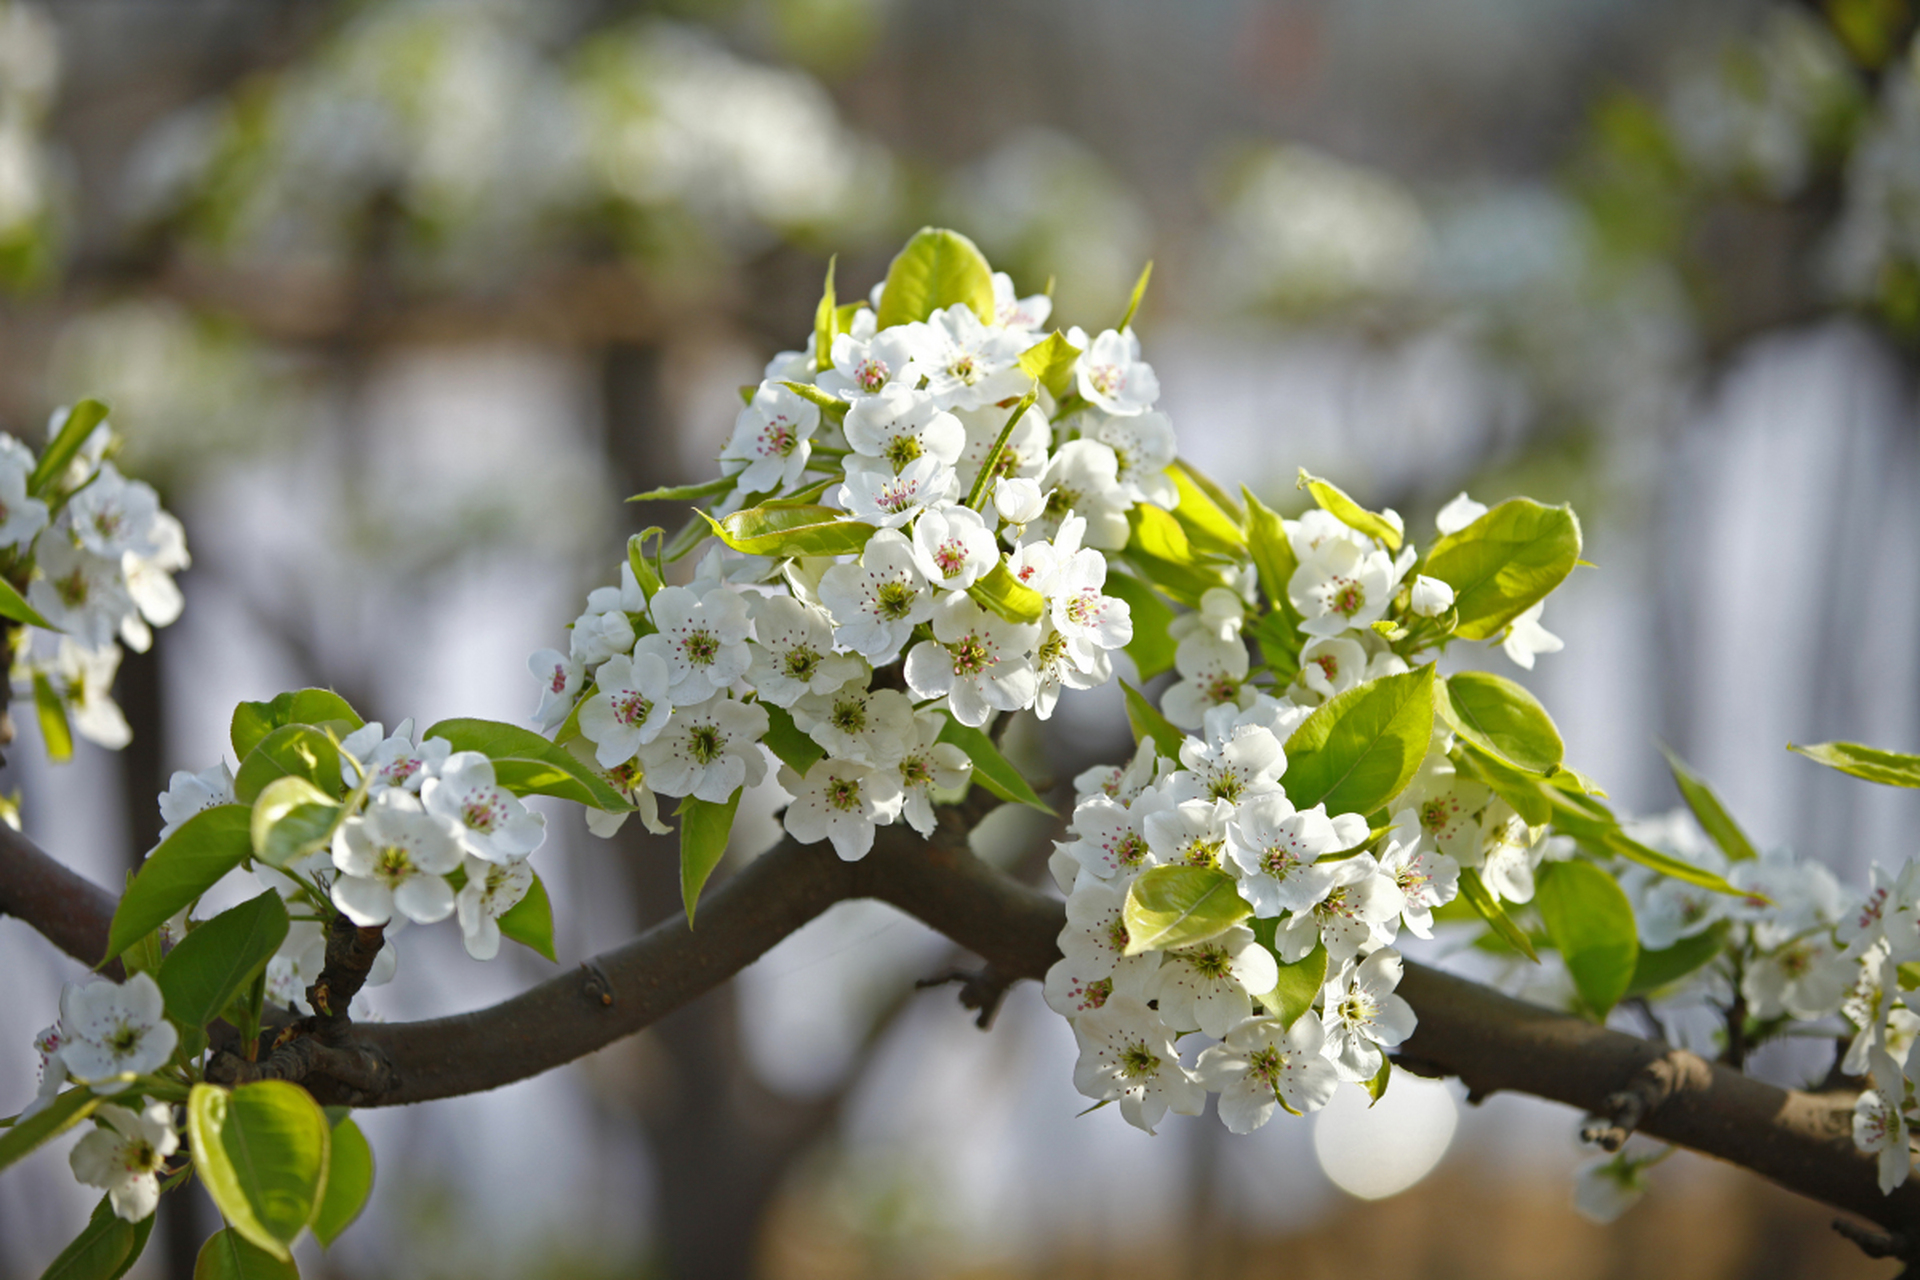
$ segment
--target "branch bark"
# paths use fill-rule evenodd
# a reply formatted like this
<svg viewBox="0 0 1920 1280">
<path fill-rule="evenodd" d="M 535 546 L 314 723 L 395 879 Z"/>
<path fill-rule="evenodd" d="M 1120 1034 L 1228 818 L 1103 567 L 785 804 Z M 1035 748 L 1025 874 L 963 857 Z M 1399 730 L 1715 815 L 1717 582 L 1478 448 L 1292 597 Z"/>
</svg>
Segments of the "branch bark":
<svg viewBox="0 0 1920 1280">
<path fill-rule="evenodd" d="M 398 1105 L 492 1089 L 552 1069 L 638 1031 L 730 977 L 837 901 L 868 896 L 903 909 L 982 957 L 1000 976 L 1040 979 L 1058 956 L 1055 940 L 1065 920 L 1063 903 L 1015 882 L 973 857 L 956 831 L 945 827 L 927 842 L 896 826 L 882 830 L 866 860 L 843 864 L 825 844 L 804 846 L 785 840 L 712 893 L 701 906 L 697 930 L 676 917 L 569 973 L 488 1009 L 416 1023 L 354 1026 L 353 1044 L 390 1065 L 385 1082 L 306 1080 L 323 1102 L 354 1096 L 360 1106 Z M 1471 981 L 1409 962 L 1400 989 L 1419 1015 L 1419 1029 L 1403 1048 L 1404 1064 L 1423 1073 L 1459 1076 L 1476 1098 L 1500 1090 L 1525 1093 L 1606 1115 L 1615 1096 L 1656 1072 L 1665 1084 L 1637 1119 L 1638 1131 L 1735 1164 L 1908 1237 L 1920 1234 L 1920 1181 L 1880 1195 L 1874 1161 L 1851 1145 L 1851 1095 L 1787 1091 L 1667 1046 L 1516 1000 Z M 68 953 L 87 959 L 101 955 L 113 905 L 111 897 L 63 868 L 16 833 L 0 833 L 0 911 L 20 916 Z"/>
</svg>

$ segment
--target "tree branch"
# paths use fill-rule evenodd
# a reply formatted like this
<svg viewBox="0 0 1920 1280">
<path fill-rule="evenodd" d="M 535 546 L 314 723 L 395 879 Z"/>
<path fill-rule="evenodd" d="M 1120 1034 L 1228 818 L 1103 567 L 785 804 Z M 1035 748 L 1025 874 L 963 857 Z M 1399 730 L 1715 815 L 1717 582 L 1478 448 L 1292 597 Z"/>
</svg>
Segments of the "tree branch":
<svg viewBox="0 0 1920 1280">
<path fill-rule="evenodd" d="M 726 980 L 837 901 L 866 896 L 894 904 L 976 953 L 1000 976 L 1040 979 L 1058 956 L 1055 940 L 1065 920 L 1062 902 L 1016 883 L 972 856 L 954 830 L 943 827 L 929 842 L 898 826 L 882 829 L 867 859 L 843 864 L 827 846 L 784 841 L 734 876 L 702 902 L 695 930 L 677 916 L 583 966 L 488 1009 L 416 1023 L 355 1025 L 351 1044 L 368 1060 L 388 1064 L 385 1079 L 330 1080 L 317 1060 L 305 1082 L 323 1100 L 392 1106 L 482 1091 L 544 1072 L 632 1034 Z M 1920 1181 L 1880 1195 L 1873 1158 L 1854 1149 L 1850 1137 L 1851 1095 L 1786 1091 L 1688 1053 L 1510 998 L 1476 983 L 1409 962 L 1400 989 L 1419 1015 L 1419 1028 L 1405 1046 L 1404 1063 L 1425 1073 L 1459 1076 L 1475 1097 L 1501 1090 L 1530 1094 L 1598 1114 L 1613 1115 L 1618 1094 L 1641 1091 L 1636 1130 L 1732 1163 L 1906 1236 L 1920 1234 Z M 113 902 L 14 833 L 0 833 L 0 908 L 23 919 L 83 961 L 101 955 Z M 1659 1089 L 1640 1087 L 1658 1075 Z"/>
</svg>

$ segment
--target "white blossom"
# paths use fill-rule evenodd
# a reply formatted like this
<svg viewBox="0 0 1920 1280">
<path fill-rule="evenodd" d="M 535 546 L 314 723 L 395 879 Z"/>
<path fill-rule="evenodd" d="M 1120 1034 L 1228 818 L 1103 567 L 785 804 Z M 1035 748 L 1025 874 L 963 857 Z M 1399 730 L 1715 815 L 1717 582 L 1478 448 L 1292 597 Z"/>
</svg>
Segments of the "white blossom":
<svg viewBox="0 0 1920 1280">
<path fill-rule="evenodd" d="M 1237 804 L 1277 791 L 1279 778 L 1285 773 L 1286 759 L 1280 740 L 1265 726 L 1240 722 L 1238 708 L 1230 704 L 1210 708 L 1203 720 L 1204 739 L 1189 737 L 1182 742 L 1179 758 L 1184 770 L 1172 776 L 1175 799 L 1207 798 Z"/>
<path fill-rule="evenodd" d="M 1374 1078 L 1383 1064 L 1382 1049 L 1396 1047 L 1413 1033 L 1417 1019 L 1405 999 L 1393 993 L 1404 971 L 1400 956 L 1390 948 L 1382 948 L 1363 960 L 1345 964 L 1323 990 L 1323 1014 L 1327 1035 L 1325 1051 L 1343 1079 L 1361 1083 Z"/>
<path fill-rule="evenodd" d="M 1856 1098 L 1852 1122 L 1852 1130 L 1856 1148 L 1877 1156 L 1879 1186 L 1884 1195 L 1906 1181 L 1911 1171 L 1912 1157 L 1906 1119 L 1899 1105 L 1887 1101 L 1879 1091 L 1868 1088 Z"/>
<path fill-rule="evenodd" d="M 1268 1122 L 1277 1104 L 1296 1114 L 1318 1110 L 1330 1100 L 1340 1080 L 1337 1071 L 1323 1053 L 1325 1034 L 1320 1018 L 1310 1009 L 1299 1014 L 1290 1027 L 1275 1017 L 1252 1018 L 1229 1030 L 1223 1042 L 1202 1052 L 1193 1071 L 1204 1088 L 1220 1094 L 1218 1110 L 1222 1121 L 1233 1134 L 1248 1134 Z"/>
<path fill-rule="evenodd" d="M 1436 617 L 1446 612 L 1454 606 L 1455 594 L 1451 585 L 1440 579 L 1421 574 L 1416 576 L 1411 589 L 1409 606 L 1414 614 L 1424 617 Z"/>
<path fill-rule="evenodd" d="M 159 1176 L 167 1159 L 179 1149 L 179 1136 L 173 1125 L 169 1104 L 155 1101 L 139 1113 L 110 1103 L 99 1107 L 94 1116 L 102 1124 L 83 1136 L 70 1153 L 70 1165 L 78 1181 L 106 1190 L 115 1215 L 129 1222 L 141 1222 L 153 1213 L 160 1197 Z"/>
<path fill-rule="evenodd" d="M 36 543 L 36 561 L 41 574 L 28 584 L 27 598 L 36 610 L 85 648 L 98 651 L 111 644 L 125 617 L 136 609 L 126 587 L 119 556 L 108 559 L 89 552 L 55 531 Z"/>
<path fill-rule="evenodd" d="M 1051 315 L 1052 299 L 1045 294 L 1036 294 L 1020 299 L 1008 273 L 995 271 L 991 276 L 995 301 L 995 323 L 1006 330 L 1036 332 L 1044 326 Z"/>
<path fill-rule="evenodd" d="M 797 485 L 811 456 L 811 439 L 820 423 L 820 408 L 781 383 L 769 381 L 761 383 L 748 405 L 737 414 L 733 435 L 721 455 L 722 463 L 736 461 L 744 464 L 737 474 L 740 493 L 770 493 Z"/>
<path fill-rule="evenodd" d="M 995 484 L 1010 480 L 1036 481 L 1047 465 L 1054 434 L 1046 417 L 1037 404 L 1026 409 L 1002 443 L 1000 438 L 1013 409 L 990 404 L 975 410 L 961 410 L 956 413 L 966 432 L 966 442 L 955 469 L 962 492 L 970 492 L 995 443 L 1001 443 L 1002 450 L 994 466 Z M 1027 519 L 1038 518 L 1037 511 Z"/>
<path fill-rule="evenodd" d="M 638 747 L 650 787 L 661 796 L 690 796 L 713 803 L 724 803 L 739 787 L 757 785 L 765 776 L 765 757 L 757 745 L 770 725 L 765 708 L 717 694 L 706 702 L 677 707 L 662 732 Z"/>
<path fill-rule="evenodd" d="M 1340 964 L 1351 960 L 1367 944 L 1386 942 L 1391 936 L 1391 928 L 1405 906 L 1405 898 L 1392 876 L 1383 872 L 1373 855 L 1363 853 L 1314 865 L 1303 873 L 1301 891 L 1313 905 L 1288 917 L 1276 934 L 1275 946 L 1284 962 L 1293 963 L 1305 958 L 1317 942 L 1325 945 L 1331 963 Z"/>
<path fill-rule="evenodd" d="M 1349 629 L 1365 630 L 1385 615 L 1411 558 L 1403 557 L 1406 563 L 1398 564 L 1382 550 L 1365 548 L 1344 538 L 1328 538 L 1300 563 L 1286 585 L 1290 600 L 1302 616 L 1301 631 L 1310 636 L 1336 636 Z"/>
<path fill-rule="evenodd" d="M 1151 987 L 1163 1021 L 1178 1032 L 1196 1029 L 1217 1039 L 1225 1037 L 1229 1029 L 1251 1015 L 1251 996 L 1272 991 L 1278 980 L 1278 968 L 1273 956 L 1244 925 L 1235 925 L 1212 939 L 1163 951 L 1163 960 Z"/>
<path fill-rule="evenodd" d="M 1075 365 L 1076 385 L 1081 397 L 1110 414 L 1121 416 L 1139 415 L 1149 409 L 1159 397 L 1159 385 L 1152 367 L 1140 359 L 1140 343 L 1130 327 L 1124 331 L 1106 330 L 1093 338 L 1076 326 L 1069 330 L 1067 340 L 1082 352 Z"/>
<path fill-rule="evenodd" d="M 1436 517 L 1436 529 L 1443 535 L 1450 535 L 1464 529 L 1485 514 L 1488 509 L 1485 505 L 1473 500 L 1463 491 L 1441 508 Z"/>
<path fill-rule="evenodd" d="M 1016 527 L 1021 527 L 1040 517 L 1045 509 L 1046 497 L 1036 480 L 1015 476 L 1004 476 L 994 481 L 993 500 L 995 510 L 1000 519 Z"/>
<path fill-rule="evenodd" d="M 1178 642 L 1175 657 L 1175 670 L 1182 678 L 1162 693 L 1161 708 L 1167 719 L 1177 727 L 1191 731 L 1201 729 L 1208 709 L 1229 704 L 1244 710 L 1252 705 L 1255 691 L 1245 683 L 1251 666 L 1246 646 L 1238 639 L 1223 641 L 1207 631 L 1197 631 Z"/>
<path fill-rule="evenodd" d="M 457 895 L 456 906 L 464 944 L 469 956 L 477 960 L 491 960 L 497 955 L 501 938 L 498 919 L 523 899 L 532 886 L 534 875 L 530 865 L 524 861 L 507 864 L 492 863 L 467 855 L 463 862 L 467 881 Z"/>
<path fill-rule="evenodd" d="M 671 678 L 665 658 L 655 651 L 637 651 L 631 655 L 619 655 L 606 660 L 596 674 L 596 692 L 581 705 L 579 719 L 580 733 L 596 746 L 595 757 L 600 767 L 611 768 L 633 758 L 644 745 L 657 739 L 674 716 L 670 698 Z"/>
<path fill-rule="evenodd" d="M 936 407 L 931 396 L 896 384 L 873 396 L 858 398 L 847 412 L 843 430 L 853 454 L 846 459 L 849 478 L 856 471 L 869 471 L 884 478 L 900 475 L 915 461 L 929 456 L 950 469 L 958 463 L 966 443 L 966 431 L 957 417 Z"/>
<path fill-rule="evenodd" d="M 702 702 L 729 688 L 747 672 L 752 659 L 746 643 L 752 624 L 740 592 L 720 585 L 699 594 L 684 587 L 664 587 L 651 600 L 652 616 L 659 634 L 643 638 L 636 646 L 658 653 L 666 663 L 670 680 L 669 699 L 675 707 Z"/>
<path fill-rule="evenodd" d="M 26 547 L 48 523 L 49 511 L 45 501 L 27 495 L 27 482 L 35 466 L 34 456 L 29 449 L 11 436 L 0 432 L 0 547 Z"/>
<path fill-rule="evenodd" d="M 1261 919 L 1288 913 L 1308 913 L 1333 886 L 1332 872 L 1316 870 L 1317 858 L 1360 844 L 1368 834 L 1365 819 L 1350 813 L 1329 818 L 1323 804 L 1298 812 L 1281 791 L 1257 795 L 1240 805 L 1227 825 L 1228 851 L 1232 866 L 1238 869 L 1239 889 Z"/>
<path fill-rule="evenodd" d="M 570 713 L 585 677 L 584 664 L 575 656 L 547 648 L 531 654 L 528 663 L 529 671 L 541 684 L 541 697 L 533 717 L 543 732 L 550 732 L 564 722 Z"/>
<path fill-rule="evenodd" d="M 183 770 L 175 772 L 170 776 L 168 790 L 159 797 L 158 804 L 164 824 L 159 838 L 163 841 L 187 821 L 210 808 L 235 802 L 232 775 L 225 763 L 221 762 L 197 773 Z"/>
<path fill-rule="evenodd" d="M 137 652 L 145 652 L 151 647 L 151 626 L 167 626 L 178 620 L 184 608 L 184 597 L 172 575 L 190 566 L 192 560 L 187 550 L 184 526 L 172 514 L 158 510 L 149 525 L 149 538 L 153 550 L 148 555 L 129 550 L 120 559 L 126 589 L 137 610 L 122 619 L 121 638 Z"/>
<path fill-rule="evenodd" d="M 957 487 L 956 475 L 948 465 L 932 454 L 926 453 L 905 464 L 898 473 L 891 474 L 885 470 L 848 470 L 845 482 L 837 491 L 837 500 L 855 519 L 883 529 L 896 529 L 907 524 L 928 507 L 947 500 Z"/>
<path fill-rule="evenodd" d="M 787 832 L 802 843 L 830 840 L 838 856 L 845 861 L 859 861 L 871 850 L 876 825 L 890 825 L 899 814 L 904 801 L 894 770 L 879 770 L 857 762 L 827 758 L 815 762 L 803 777 L 787 765 L 780 768 L 779 785 L 794 797 L 782 820 Z"/>
<path fill-rule="evenodd" d="M 1227 825 L 1234 812 L 1233 805 L 1223 800 L 1193 799 L 1147 814 L 1142 825 L 1154 865 L 1223 866 L 1227 839 Z"/>
<path fill-rule="evenodd" d="M 911 369 L 913 354 L 912 334 L 907 326 L 895 326 L 864 338 L 845 332 L 836 334 L 831 345 L 831 366 L 820 371 L 816 381 L 823 391 L 850 401 L 880 394 L 885 390 L 918 381 L 918 371 Z"/>
<path fill-rule="evenodd" d="M 69 498 L 58 523 L 68 528 L 83 550 L 118 565 L 125 554 L 144 556 L 153 554 L 152 527 L 160 508 L 156 492 L 144 482 L 127 480 L 110 461 L 103 463 L 92 481 Z"/>
<path fill-rule="evenodd" d="M 63 1067 L 77 1079 L 92 1085 L 96 1093 L 117 1093 L 126 1087 L 116 1076 L 149 1074 L 167 1063 L 178 1044 L 178 1033 L 164 1015 L 164 998 L 153 976 L 141 971 L 120 985 L 106 980 L 64 986 L 60 1001 L 60 1025 L 63 1041 L 58 1051 Z"/>
<path fill-rule="evenodd" d="M 933 612 L 933 597 L 915 563 L 911 545 L 903 533 L 882 529 L 868 541 L 857 563 L 839 564 L 827 569 L 819 581 L 819 600 L 834 618 L 836 642 L 863 655 L 876 666 L 887 664 L 897 657 L 916 624 L 930 620 Z"/>
<path fill-rule="evenodd" d="M 975 409 L 1024 393 L 1031 380 L 1015 363 L 1021 350 L 1021 336 L 983 325 L 968 305 L 958 304 L 936 311 L 912 331 L 916 364 L 927 377 L 926 390 L 940 409 Z"/>
<path fill-rule="evenodd" d="M 360 927 L 385 925 L 397 912 L 418 923 L 434 923 L 449 916 L 455 908 L 454 893 L 444 876 L 461 864 L 461 848 L 451 819 L 428 812 L 417 798 L 403 790 L 389 790 L 367 806 L 362 815 L 348 818 L 334 834 L 331 859 L 340 873 L 330 890 L 334 904 Z"/>
<path fill-rule="evenodd" d="M 1043 987 L 1043 995 L 1050 1008 L 1065 1017 L 1073 1018 L 1100 1007 L 1116 996 L 1130 997 L 1143 1003 L 1150 998 L 1149 988 L 1161 961 L 1161 953 L 1151 952 L 1121 959 L 1106 975 L 1090 979 L 1077 974 L 1071 961 L 1062 959 L 1049 968 Z"/>
<path fill-rule="evenodd" d="M 459 826 L 458 837 L 465 850 L 488 862 L 505 863 L 521 860 L 538 848 L 545 838 L 545 816 L 529 811 L 516 796 L 496 783 L 492 760 L 478 752 L 456 752 L 447 757 L 438 776 L 430 778 L 421 786 L 421 799 L 429 813 L 454 820 Z"/>
<path fill-rule="evenodd" d="M 1118 1100 L 1124 1119 L 1149 1133 L 1169 1110 L 1182 1115 L 1198 1115 L 1204 1106 L 1205 1092 L 1181 1064 L 1169 1029 L 1151 1009 L 1134 997 L 1116 996 L 1072 1022 L 1081 1053 L 1074 1072 L 1075 1087 L 1089 1099 Z"/>
<path fill-rule="evenodd" d="M 1412 933 L 1423 939 L 1432 937 L 1432 910 L 1451 901 L 1457 896 L 1459 867 L 1454 859 L 1430 847 L 1424 836 L 1417 816 L 1411 809 L 1403 809 L 1395 814 L 1385 849 L 1379 856 L 1380 871 L 1392 879 L 1403 895 L 1401 920 Z"/>
<path fill-rule="evenodd" d="M 1087 521 L 1087 544 L 1112 551 L 1124 547 L 1130 535 L 1125 511 L 1132 505 L 1118 481 L 1119 462 L 1112 448 L 1100 442 L 1083 438 L 1067 442 L 1050 458 L 1038 481 L 1047 498 L 1042 517 L 1028 525 L 1029 533 L 1049 538 L 1069 514 L 1076 514 Z"/>
<path fill-rule="evenodd" d="M 397 789 L 418 794 L 428 778 L 436 776 L 451 754 L 451 743 L 445 738 L 433 737 L 416 744 L 414 740 L 414 721 L 408 717 L 398 725 L 392 735 L 384 737 L 381 722 L 369 722 L 341 741 L 342 751 L 360 761 L 366 770 L 369 796 L 376 797 L 389 790 Z M 360 775 L 344 758 L 341 771 L 344 783 L 350 787 L 359 785 Z"/>
<path fill-rule="evenodd" d="M 1171 510 L 1178 498 L 1178 489 L 1166 470 L 1175 460 L 1177 451 L 1174 429 L 1165 414 L 1155 411 L 1144 411 L 1127 417 L 1092 413 L 1078 417 L 1082 434 L 1107 446 L 1114 452 L 1117 464 L 1116 481 L 1129 502 L 1145 502 Z"/>
<path fill-rule="evenodd" d="M 968 508 L 955 506 L 925 511 L 914 524 L 912 544 L 915 565 L 930 584 L 953 591 L 964 591 L 1000 564 L 1000 557 L 994 534 L 980 514 Z"/>
<path fill-rule="evenodd" d="M 946 698 L 957 721 L 978 728 L 996 711 L 1016 710 L 1032 703 L 1036 688 L 1035 668 L 1025 655 L 1039 637 L 1037 626 L 1010 622 L 986 610 L 965 593 L 952 593 L 943 595 L 934 607 L 932 621 L 934 640 L 918 643 L 907 655 L 904 672 L 909 687 L 918 698 Z"/>
<path fill-rule="evenodd" d="M 795 725 L 821 746 L 827 755 L 876 766 L 897 764 L 915 730 L 913 704 L 906 694 L 894 689 L 871 689 L 864 675 L 829 694 L 812 694 L 794 703 L 792 710 Z"/>
<path fill-rule="evenodd" d="M 1510 659 L 1524 669 L 1533 670 L 1535 655 L 1542 653 L 1554 653 L 1562 650 L 1565 644 L 1560 638 L 1545 630 L 1540 621 L 1544 605 L 1542 600 L 1513 619 L 1502 642 L 1502 648 Z"/>
<path fill-rule="evenodd" d="M 931 793 L 935 789 L 951 791 L 965 785 L 974 766 L 966 752 L 956 745 L 938 741 L 946 718 L 936 710 L 930 709 L 916 713 L 895 767 L 903 800 L 902 816 L 914 830 L 924 836 L 932 834 L 935 824 Z"/>
<path fill-rule="evenodd" d="M 746 678 L 762 701 L 789 708 L 803 695 L 828 693 L 867 674 L 867 666 L 858 656 L 834 653 L 833 618 L 824 610 L 786 595 L 757 597 L 753 606 L 755 640 L 750 644 L 751 660 Z"/>
</svg>

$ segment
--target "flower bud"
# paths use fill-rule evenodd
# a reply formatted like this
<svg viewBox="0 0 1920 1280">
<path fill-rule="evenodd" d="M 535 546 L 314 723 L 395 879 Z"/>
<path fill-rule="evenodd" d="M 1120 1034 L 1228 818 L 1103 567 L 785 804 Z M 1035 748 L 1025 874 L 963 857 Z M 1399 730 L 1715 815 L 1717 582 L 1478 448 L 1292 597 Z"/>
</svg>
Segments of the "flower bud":
<svg viewBox="0 0 1920 1280">
<path fill-rule="evenodd" d="M 1003 477 L 996 482 L 993 499 L 996 511 L 1002 520 L 1012 524 L 1023 525 L 1039 518 L 1045 510 L 1045 497 L 1035 479 L 1019 477 Z"/>
<path fill-rule="evenodd" d="M 1454 592 L 1450 585 L 1443 581 L 1426 575 L 1418 575 L 1412 587 L 1411 594 L 1411 609 L 1415 614 L 1425 617 L 1435 617 L 1447 611 L 1454 603 Z"/>
</svg>

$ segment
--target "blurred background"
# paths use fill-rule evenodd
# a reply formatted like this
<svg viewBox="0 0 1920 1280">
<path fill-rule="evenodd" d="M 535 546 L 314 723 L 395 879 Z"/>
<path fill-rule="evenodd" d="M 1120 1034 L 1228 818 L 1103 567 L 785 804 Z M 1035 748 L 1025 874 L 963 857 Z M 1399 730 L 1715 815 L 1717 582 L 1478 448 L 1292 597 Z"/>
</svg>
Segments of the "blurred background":
<svg viewBox="0 0 1920 1280">
<path fill-rule="evenodd" d="M 1593 563 L 1555 596 L 1544 621 L 1568 646 L 1521 673 L 1561 721 L 1572 762 L 1642 814 L 1677 803 L 1655 743 L 1668 742 L 1711 780 L 1756 838 L 1826 858 L 1846 880 L 1913 854 L 1920 804 L 1790 758 L 1789 739 L 1920 748 L 1920 431 L 1920 89 L 1909 0 L 1021 0 L 369 0 L 0 2 L 0 427 L 38 446 L 54 405 L 96 394 L 130 443 L 124 469 L 156 484 L 190 531 L 186 616 L 119 675 L 133 746 L 46 766 L 26 717 L 0 788 L 21 790 L 28 833 L 101 883 L 117 885 L 155 839 L 167 774 L 220 759 L 234 701 L 327 684 L 385 723 L 466 714 L 524 722 L 536 699 L 524 656 L 558 640 L 587 588 L 613 578 L 626 534 L 682 515 L 622 507 L 626 494 L 709 477 L 744 383 L 806 335 L 830 252 L 845 297 L 865 291 L 910 230 L 930 220 L 964 230 L 1029 293 L 1052 281 L 1059 324 L 1113 325 L 1143 261 L 1157 264 L 1139 327 L 1188 459 L 1293 513 L 1299 465 L 1405 514 L 1416 541 L 1455 492 L 1575 502 Z M 1571 1211 L 1578 1116 L 1515 1098 L 1466 1107 L 1454 1089 L 1401 1076 L 1377 1111 L 1341 1108 L 1235 1140 L 1210 1117 L 1136 1134 L 1111 1110 L 1075 1119 L 1072 1035 L 1028 983 L 982 1036 L 948 993 L 910 987 L 956 963 L 946 943 L 883 906 L 844 903 L 718 992 L 590 1060 L 493 1094 L 362 1116 L 380 1169 L 368 1216 L 305 1274 L 344 1277 L 1263 1275 L 1417 1277 L 1877 1277 L 1814 1206 L 1685 1154 L 1658 1166 L 1649 1200 L 1603 1229 Z M 679 910 L 674 844 L 633 830 L 603 844 L 558 808 L 542 863 L 566 967 Z M 524 950 L 475 966 L 448 928 L 402 934 L 400 975 L 373 1003 L 395 1021 L 490 1003 L 554 970 Z M 32 1096 L 35 1033 L 79 968 L 9 920 L 0 923 L 0 1113 Z M 0 1180 L 0 1275 L 37 1276 L 93 1204 L 54 1148 Z M 1130 745 L 1113 689 L 1065 700 L 1051 724 L 1021 726 L 1011 749 L 1056 785 Z M 200 1194 L 169 1196 L 138 1278 L 185 1280 L 214 1212 Z M 1047 824 L 1007 813 L 979 846 L 1037 878 Z M 735 859 L 772 841 L 771 793 L 736 831 Z M 1826 1063 L 1762 1057 L 1758 1070 L 1794 1084 Z"/>
</svg>

